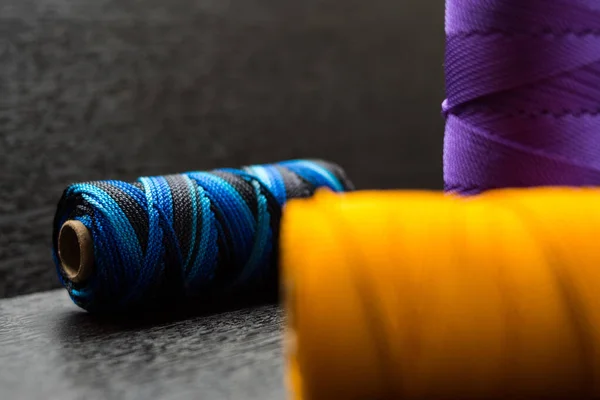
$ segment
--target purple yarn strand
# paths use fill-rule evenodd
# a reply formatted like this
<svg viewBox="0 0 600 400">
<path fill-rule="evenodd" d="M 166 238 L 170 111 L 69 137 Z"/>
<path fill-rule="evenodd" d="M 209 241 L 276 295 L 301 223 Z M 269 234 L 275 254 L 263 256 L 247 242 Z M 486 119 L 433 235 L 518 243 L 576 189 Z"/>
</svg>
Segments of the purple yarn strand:
<svg viewBox="0 0 600 400">
<path fill-rule="evenodd" d="M 471 194 L 494 188 L 559 185 L 580 186 L 595 186 L 600 184 L 600 1 L 590 0 L 446 0 L 446 84 L 447 98 L 442 107 L 447 118 L 444 146 L 444 178 L 447 191 Z"/>
</svg>

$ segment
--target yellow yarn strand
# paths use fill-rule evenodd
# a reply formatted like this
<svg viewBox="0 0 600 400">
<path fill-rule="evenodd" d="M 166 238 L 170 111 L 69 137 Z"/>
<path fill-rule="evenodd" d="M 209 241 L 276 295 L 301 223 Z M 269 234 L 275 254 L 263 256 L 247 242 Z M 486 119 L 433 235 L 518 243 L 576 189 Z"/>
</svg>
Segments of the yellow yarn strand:
<svg viewBox="0 0 600 400">
<path fill-rule="evenodd" d="M 307 400 L 334 399 L 401 399 L 578 398 L 600 398 L 600 189 L 542 188 L 538 189 L 493 191 L 474 198 L 460 198 L 432 192 L 361 192 L 339 195 L 320 193 L 313 199 L 289 203 L 284 214 L 281 241 L 284 292 L 288 318 L 286 350 L 288 357 L 292 398 Z"/>
</svg>

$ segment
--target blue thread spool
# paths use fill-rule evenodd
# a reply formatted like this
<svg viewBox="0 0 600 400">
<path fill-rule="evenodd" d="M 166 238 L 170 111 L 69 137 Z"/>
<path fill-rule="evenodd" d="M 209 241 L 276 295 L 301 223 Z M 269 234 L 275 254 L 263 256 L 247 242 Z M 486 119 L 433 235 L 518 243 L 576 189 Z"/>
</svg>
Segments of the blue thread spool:
<svg viewBox="0 0 600 400">
<path fill-rule="evenodd" d="M 281 210 L 287 199 L 311 196 L 318 188 L 326 188 L 339 192 L 353 189 L 352 185 L 338 165 L 316 160 L 295 160 L 274 164 L 156 177 L 139 178 L 136 182 L 103 181 L 74 184 L 66 189 L 58 205 L 54 223 L 53 252 L 59 278 L 76 304 L 85 309 L 96 312 L 125 312 L 141 308 L 155 308 L 160 305 L 189 303 L 198 300 L 204 304 L 236 296 L 243 297 L 250 293 L 276 294 L 278 277 L 277 264 L 277 248 Z"/>
</svg>

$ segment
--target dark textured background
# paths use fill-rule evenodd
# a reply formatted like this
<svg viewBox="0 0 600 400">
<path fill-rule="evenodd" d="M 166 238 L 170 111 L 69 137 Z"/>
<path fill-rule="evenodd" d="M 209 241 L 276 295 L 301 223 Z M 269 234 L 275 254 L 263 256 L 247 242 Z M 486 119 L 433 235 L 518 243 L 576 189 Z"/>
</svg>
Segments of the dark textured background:
<svg viewBox="0 0 600 400">
<path fill-rule="evenodd" d="M 303 157 L 323 157 L 342 164 L 359 188 L 441 187 L 442 120 L 438 109 L 443 97 L 443 0 L 143 0 L 0 0 L 0 297 L 48 289 L 58 285 L 50 258 L 50 229 L 55 204 L 65 186 L 74 181 L 112 178 L 129 180 L 139 176 Z"/>
</svg>

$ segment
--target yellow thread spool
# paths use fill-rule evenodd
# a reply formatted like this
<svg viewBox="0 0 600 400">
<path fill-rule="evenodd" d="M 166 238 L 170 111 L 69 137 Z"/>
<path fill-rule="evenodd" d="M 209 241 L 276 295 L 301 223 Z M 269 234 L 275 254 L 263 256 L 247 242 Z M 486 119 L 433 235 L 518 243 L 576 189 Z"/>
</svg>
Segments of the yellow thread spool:
<svg viewBox="0 0 600 400">
<path fill-rule="evenodd" d="M 467 199 L 426 192 L 358 192 L 339 196 L 321 192 L 313 199 L 289 202 L 284 215 L 281 242 L 284 293 L 288 319 L 286 347 L 293 398 L 307 400 L 334 399 L 475 399 L 508 398 L 544 399 L 599 398 L 600 392 L 600 190 L 555 188 L 502 190 Z"/>
</svg>

